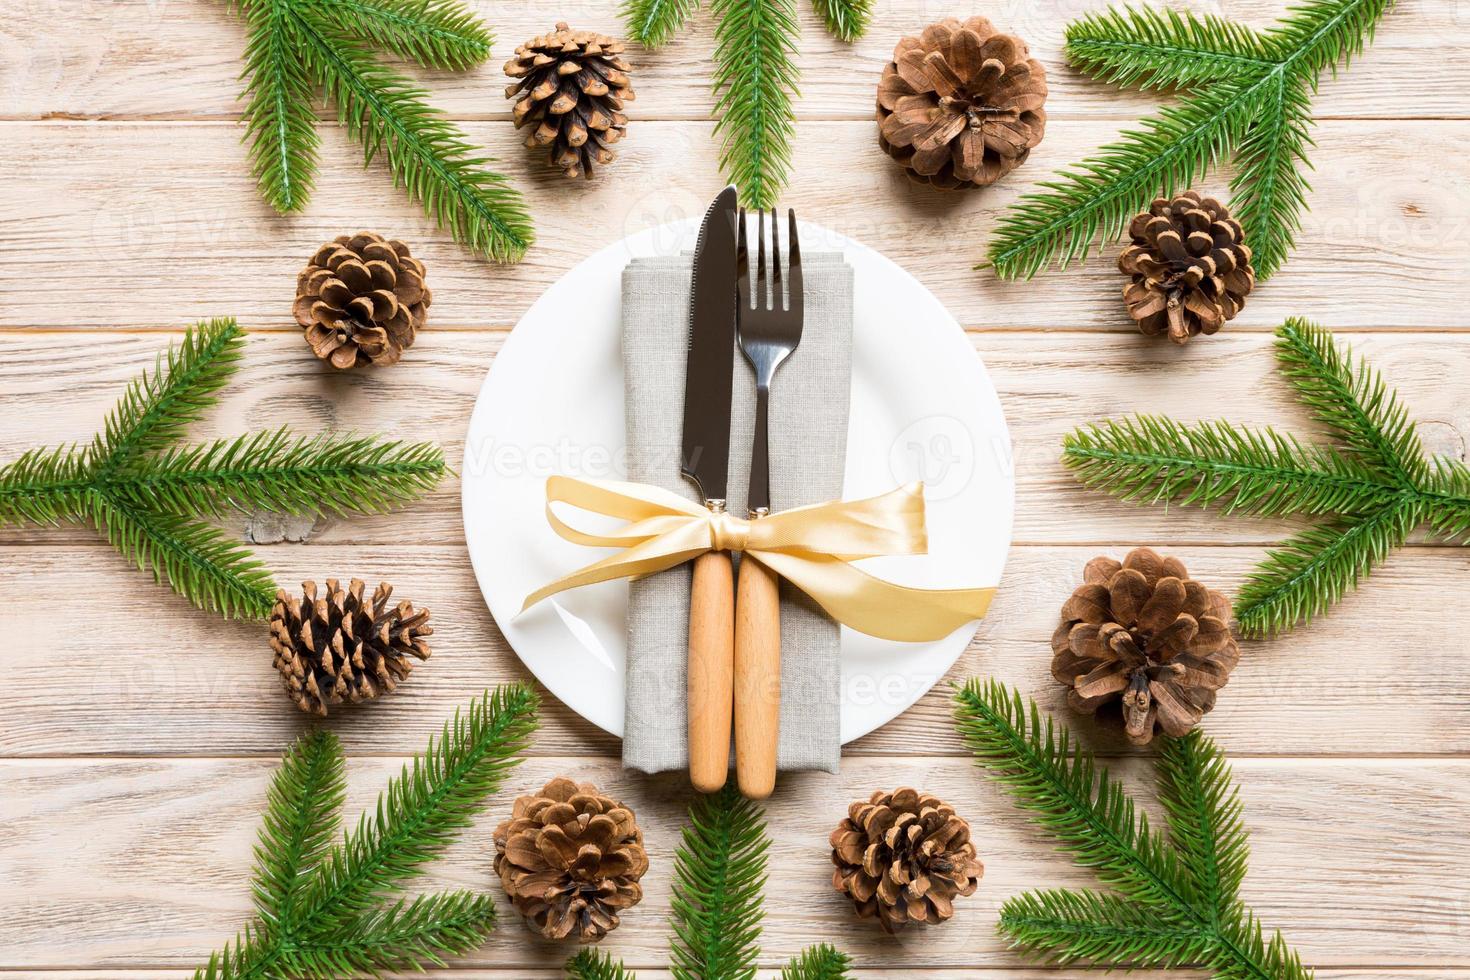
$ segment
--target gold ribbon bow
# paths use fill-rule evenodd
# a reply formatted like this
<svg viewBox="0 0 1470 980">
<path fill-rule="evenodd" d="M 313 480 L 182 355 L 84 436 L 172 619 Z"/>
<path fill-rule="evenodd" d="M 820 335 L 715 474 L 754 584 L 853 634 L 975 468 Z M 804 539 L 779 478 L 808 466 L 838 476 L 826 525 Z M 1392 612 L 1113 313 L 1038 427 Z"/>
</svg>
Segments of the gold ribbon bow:
<svg viewBox="0 0 1470 980">
<path fill-rule="evenodd" d="M 546 519 L 562 539 L 590 547 L 615 547 L 623 550 L 552 582 L 527 598 L 522 610 L 564 590 L 620 578 L 638 578 L 678 565 L 711 550 L 740 551 L 799 587 L 837 621 L 874 637 L 902 641 L 939 640 L 967 623 L 985 616 L 995 587 L 933 590 L 906 587 L 870 576 L 849 562 L 875 556 L 924 554 L 927 550 L 922 483 L 913 483 L 867 500 L 830 502 L 791 509 L 750 521 L 709 510 L 672 492 L 652 485 L 613 481 L 591 481 L 553 475 L 547 482 Z M 558 502 L 628 522 L 611 534 L 591 534 L 568 526 L 553 510 Z"/>
</svg>

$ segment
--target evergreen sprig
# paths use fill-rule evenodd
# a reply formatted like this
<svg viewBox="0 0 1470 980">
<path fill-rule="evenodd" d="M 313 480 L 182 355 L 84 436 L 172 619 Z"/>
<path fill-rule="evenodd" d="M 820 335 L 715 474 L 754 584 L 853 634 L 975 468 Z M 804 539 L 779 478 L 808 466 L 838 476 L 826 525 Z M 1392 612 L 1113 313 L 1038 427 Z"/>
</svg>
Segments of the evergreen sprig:
<svg viewBox="0 0 1470 980">
<path fill-rule="evenodd" d="M 304 209 L 316 174 L 319 144 L 314 107 L 318 90 L 336 104 L 339 120 L 364 147 L 364 164 L 383 152 L 395 180 L 455 239 L 484 257 L 503 262 L 517 261 L 533 241 L 531 222 L 520 193 L 492 170 L 463 135 L 403 74 L 375 60 L 373 49 L 381 49 L 430 69 L 465 70 L 489 58 L 491 38 L 486 28 L 457 0 L 233 0 L 243 14 L 249 31 L 245 59 L 246 140 L 261 193 L 279 213 Z"/>
<path fill-rule="evenodd" d="M 1244 633 L 1259 636 L 1282 632 L 1325 612 L 1423 524 L 1447 544 L 1470 544 L 1470 467 L 1446 457 L 1426 458 L 1415 427 L 1402 404 L 1368 363 L 1336 344 L 1329 332 L 1304 320 L 1290 319 L 1277 331 L 1276 352 L 1280 369 L 1310 412 L 1340 440 L 1341 447 L 1305 445 L 1289 434 L 1244 428 L 1225 422 L 1184 423 L 1147 415 L 1089 424 L 1064 439 L 1063 460 L 1084 484 L 1142 504 L 1170 501 L 1261 517 L 1306 516 L 1318 521 L 1268 553 L 1240 590 L 1233 610 Z"/>
<path fill-rule="evenodd" d="M 717 97 L 714 111 L 717 135 L 721 138 L 720 169 L 739 190 L 742 202 L 751 207 L 774 207 L 789 178 L 795 127 L 793 100 L 799 93 L 799 69 L 796 62 L 799 32 L 796 0 L 711 0 L 716 23 L 716 46 L 712 84 Z M 663 46 L 683 26 L 698 5 L 698 0 L 624 0 L 622 11 L 629 35 L 649 49 Z M 866 32 L 872 13 L 872 0 L 812 0 L 828 31 L 843 41 L 852 42 Z"/>
<path fill-rule="evenodd" d="M 535 726 L 536 695 L 526 687 L 514 685 L 487 692 L 444 726 L 439 738 L 389 782 L 376 805 L 336 844 L 345 789 L 344 755 L 336 736 L 321 728 L 304 735 L 287 751 L 267 793 L 267 807 L 257 845 L 252 887 L 258 919 L 195 973 L 195 980 L 275 980 L 372 975 L 391 970 L 421 970 L 478 947 L 496 923 L 491 896 L 460 891 L 396 898 L 405 883 L 453 842 L 513 766 Z"/>
<path fill-rule="evenodd" d="M 128 387 L 97 436 L 86 447 L 64 446 L 31 450 L 0 468 L 0 527 L 24 523 L 51 525 L 77 521 L 92 523 L 128 559 L 200 607 L 240 619 L 268 617 L 277 590 L 266 569 L 241 545 L 201 519 L 218 518 L 233 510 L 259 510 L 316 516 L 379 512 L 432 490 L 446 470 L 441 449 L 428 443 L 408 444 L 360 436 L 295 437 L 286 429 L 258 432 L 193 446 L 173 445 L 217 401 L 217 393 L 236 371 L 245 334 L 233 319 L 219 319 L 199 324 Z"/>
<path fill-rule="evenodd" d="M 999 930 L 1021 949 L 1062 966 L 1080 961 L 1102 968 L 1201 968 L 1228 980 L 1306 980 L 1312 976 L 1278 932 L 1267 939 L 1259 922 L 1237 895 L 1249 858 L 1238 795 L 1221 752 L 1200 730 L 1167 742 L 1155 765 L 1169 834 L 1158 832 L 1125 789 L 1062 727 L 1004 685 L 972 679 L 956 693 L 957 727 L 980 763 L 1019 805 L 1082 866 L 1092 869 L 1111 892 L 1051 890 L 1022 894 L 1002 904 Z"/>
<path fill-rule="evenodd" d="M 769 838 L 761 808 L 729 785 L 716 794 L 694 798 L 676 855 L 672 904 L 671 972 L 675 980 L 753 980 L 757 972 Z M 850 959 L 828 944 L 818 944 L 803 951 L 782 969 L 782 980 L 849 980 Z M 586 949 L 568 961 L 564 970 L 571 980 L 637 980 L 635 975 L 605 953 Z"/>
<path fill-rule="evenodd" d="M 1233 213 L 1243 224 L 1257 274 L 1262 281 L 1277 272 L 1292 249 L 1305 203 L 1311 100 L 1322 72 L 1345 64 L 1363 48 L 1394 0 L 1305 0 L 1270 28 L 1260 32 L 1213 16 L 1144 7 L 1123 7 L 1085 16 L 1067 29 L 1067 56 L 1080 70 L 1113 84 L 1181 90 L 1183 97 L 1077 166 L 1057 174 L 1040 192 L 1023 195 L 1001 222 L 991 242 L 987 262 L 1004 278 L 1033 277 L 1054 255 L 1061 266 L 1086 257 L 1094 246 L 1117 236 L 1153 197 L 1182 191 L 1216 164 L 1234 156 L 1237 170 L 1231 182 Z"/>
</svg>

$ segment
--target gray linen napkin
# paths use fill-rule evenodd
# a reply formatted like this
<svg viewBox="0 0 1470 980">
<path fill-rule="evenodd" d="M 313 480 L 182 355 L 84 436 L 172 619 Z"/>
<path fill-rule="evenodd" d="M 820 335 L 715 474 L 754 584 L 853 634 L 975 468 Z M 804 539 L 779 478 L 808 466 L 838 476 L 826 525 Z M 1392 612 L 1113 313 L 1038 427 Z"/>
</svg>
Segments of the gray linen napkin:
<svg viewBox="0 0 1470 980">
<path fill-rule="evenodd" d="M 840 498 L 843 484 L 851 371 L 853 274 L 839 253 L 803 253 L 805 319 L 801 343 L 775 376 L 770 405 L 770 462 L 773 511 Z M 691 255 L 632 260 L 622 276 L 622 309 L 629 480 L 654 484 L 698 500 L 698 493 L 679 473 L 687 337 Z M 624 766 L 646 772 L 680 769 L 687 765 L 686 674 L 690 569 L 687 564 L 631 583 L 628 627 Z M 796 589 L 782 583 L 782 695 L 778 765 L 779 769 L 838 771 L 840 752 L 839 626 Z M 754 375 L 738 350 L 735 355 L 728 510 L 739 516 L 745 514 L 754 418 Z"/>
</svg>

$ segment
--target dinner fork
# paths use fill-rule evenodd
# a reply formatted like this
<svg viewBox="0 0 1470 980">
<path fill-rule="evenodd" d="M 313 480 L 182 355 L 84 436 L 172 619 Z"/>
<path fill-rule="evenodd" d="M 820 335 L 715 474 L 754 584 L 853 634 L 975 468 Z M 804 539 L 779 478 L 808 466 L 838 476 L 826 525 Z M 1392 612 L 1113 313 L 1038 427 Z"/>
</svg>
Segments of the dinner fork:
<svg viewBox="0 0 1470 980">
<path fill-rule="evenodd" d="M 803 328 L 803 283 L 796 215 L 788 209 L 789 270 L 784 289 L 777 215 L 774 207 L 770 212 L 770 274 L 766 262 L 766 211 L 758 212 L 757 266 L 752 297 L 745 211 L 741 211 L 737 247 L 737 336 L 741 351 L 754 370 L 756 385 L 756 414 L 747 503 L 750 519 L 759 520 L 770 513 L 768 408 L 770 387 L 778 368 L 798 346 Z M 734 677 L 735 693 L 734 717 L 737 781 L 742 794 L 751 799 L 767 798 L 774 788 L 779 727 L 780 683 L 780 623 L 778 582 L 774 572 L 747 556 L 742 558 L 737 582 Z"/>
</svg>

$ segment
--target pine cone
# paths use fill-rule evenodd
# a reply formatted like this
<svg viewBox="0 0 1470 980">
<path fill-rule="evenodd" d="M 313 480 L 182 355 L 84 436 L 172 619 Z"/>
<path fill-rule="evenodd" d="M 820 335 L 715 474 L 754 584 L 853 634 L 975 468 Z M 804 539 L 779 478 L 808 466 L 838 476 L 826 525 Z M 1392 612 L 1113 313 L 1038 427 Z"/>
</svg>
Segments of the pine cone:
<svg viewBox="0 0 1470 980">
<path fill-rule="evenodd" d="M 1068 687 L 1068 702 L 1079 711 L 1095 713 L 1100 720 L 1124 729 L 1131 743 L 1148 744 L 1158 730 L 1175 737 L 1185 735 L 1215 704 L 1217 690 L 1225 685 L 1241 654 L 1229 626 L 1230 605 L 1224 596 L 1189 578 L 1182 563 L 1142 547 L 1131 552 L 1122 563 L 1102 556 L 1087 563 L 1084 581 L 1062 608 L 1061 622 L 1053 638 L 1052 676 Z"/>
<path fill-rule="evenodd" d="M 281 675 L 288 694 L 302 710 L 326 717 L 329 704 L 366 701 L 393 690 L 411 672 L 410 656 L 425 661 L 432 653 L 424 637 L 432 634 L 428 609 L 417 610 L 407 601 L 388 607 L 392 586 L 382 582 L 374 592 L 370 604 L 364 601 L 364 582 L 354 578 L 344 592 L 336 579 L 327 579 L 325 595 L 319 597 L 314 581 L 303 582 L 304 598 L 298 601 L 279 590 L 270 621 L 270 643 L 274 653 L 274 665 Z"/>
<path fill-rule="evenodd" d="M 524 144 L 530 148 L 551 146 L 550 160 L 569 177 L 593 177 L 594 164 L 606 165 L 616 157 L 608 147 L 624 138 L 628 118 L 622 111 L 624 103 L 635 99 L 628 73 L 629 67 L 619 55 L 627 48 L 623 42 L 591 31 L 573 31 L 562 21 L 552 33 L 532 39 L 516 49 L 515 57 L 505 64 L 505 74 L 520 80 L 506 87 L 506 97 L 516 99 L 513 118 L 516 128 L 536 124 Z"/>
<path fill-rule="evenodd" d="M 495 867 L 509 898 L 530 926 L 546 938 L 563 939 L 575 933 L 579 943 L 597 943 L 620 924 L 619 913 L 637 904 L 643 896 L 639 880 L 649 867 L 642 834 L 630 809 L 598 792 L 594 785 L 559 777 L 551 780 L 538 794 L 517 798 L 511 818 L 495 829 Z"/>
<path fill-rule="evenodd" d="M 860 918 L 876 917 L 884 931 L 894 935 L 911 922 L 936 924 L 952 917 L 954 898 L 973 894 L 985 870 L 971 841 L 969 825 L 950 806 L 908 787 L 890 793 L 875 792 L 869 801 L 850 804 L 849 814 L 831 835 L 834 888 L 850 897 Z"/>
<path fill-rule="evenodd" d="M 1183 345 L 1194 334 L 1213 334 L 1240 311 L 1255 282 L 1250 249 L 1243 241 L 1243 227 L 1219 201 L 1188 191 L 1174 199 L 1158 198 L 1131 222 L 1129 232 L 1133 242 L 1119 254 L 1118 269 L 1132 278 L 1122 294 L 1142 333 L 1154 336 L 1166 331 L 1173 341 Z"/>
<path fill-rule="evenodd" d="M 413 345 L 417 331 L 423 328 L 432 296 L 424 281 L 425 266 L 411 256 L 406 244 L 367 231 L 354 236 L 341 236 L 319 248 L 298 278 L 294 314 L 316 356 L 341 370 L 365 365 L 389 365 L 398 361 L 403 351 Z"/>
<path fill-rule="evenodd" d="M 1045 69 L 1039 61 L 1029 58 L 1027 44 L 1018 37 L 999 33 L 986 17 L 973 17 L 962 23 L 953 17 L 927 27 L 920 36 L 901 39 L 882 75 L 877 97 L 881 147 L 902 164 L 910 177 L 945 190 L 988 185 L 1020 165 L 1044 136 L 1047 87 Z"/>
</svg>

